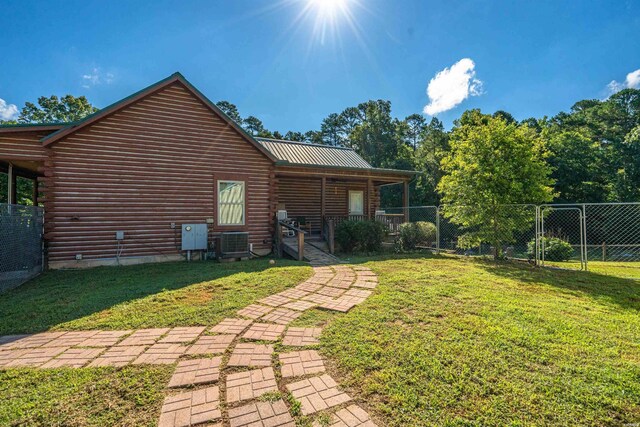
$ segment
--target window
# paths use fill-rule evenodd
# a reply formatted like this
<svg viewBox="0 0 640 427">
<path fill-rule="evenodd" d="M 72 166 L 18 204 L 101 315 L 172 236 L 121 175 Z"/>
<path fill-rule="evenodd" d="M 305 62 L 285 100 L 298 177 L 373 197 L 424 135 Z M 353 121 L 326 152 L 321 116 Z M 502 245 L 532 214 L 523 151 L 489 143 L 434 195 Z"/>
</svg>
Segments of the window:
<svg viewBox="0 0 640 427">
<path fill-rule="evenodd" d="M 240 181 L 220 180 L 218 183 L 218 225 L 245 225 L 245 181 Z"/>
<path fill-rule="evenodd" d="M 349 215 L 364 215 L 364 191 L 349 191 Z"/>
</svg>

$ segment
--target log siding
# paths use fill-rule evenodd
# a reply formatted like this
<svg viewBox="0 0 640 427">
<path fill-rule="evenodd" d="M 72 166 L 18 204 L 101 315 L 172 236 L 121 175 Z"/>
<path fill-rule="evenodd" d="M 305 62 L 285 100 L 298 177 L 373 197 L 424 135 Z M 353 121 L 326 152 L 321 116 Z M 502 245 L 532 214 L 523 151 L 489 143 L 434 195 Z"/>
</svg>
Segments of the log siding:
<svg viewBox="0 0 640 427">
<path fill-rule="evenodd" d="M 114 232 L 121 230 L 126 234 L 120 253 L 120 257 L 168 256 L 180 254 L 181 223 L 202 223 L 212 217 L 211 234 L 218 234 L 216 197 L 217 177 L 235 176 L 240 170 L 246 183 L 246 225 L 237 229 L 248 231 L 255 249 L 270 249 L 271 219 L 275 208 L 271 187 L 274 164 L 241 134 L 210 109 L 180 82 L 176 82 L 50 144 L 51 153 L 44 166 L 45 206 L 45 237 L 48 242 L 48 257 L 51 264 L 73 261 L 78 253 L 85 259 L 114 258 L 119 250 Z"/>
</svg>

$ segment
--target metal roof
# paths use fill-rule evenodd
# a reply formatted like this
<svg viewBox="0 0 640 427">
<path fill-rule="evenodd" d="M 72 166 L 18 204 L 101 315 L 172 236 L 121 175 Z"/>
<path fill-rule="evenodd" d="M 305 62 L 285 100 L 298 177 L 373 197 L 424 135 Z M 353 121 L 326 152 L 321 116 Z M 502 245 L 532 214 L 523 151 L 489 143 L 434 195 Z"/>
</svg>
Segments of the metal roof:
<svg viewBox="0 0 640 427">
<path fill-rule="evenodd" d="M 285 162 L 293 164 L 351 168 L 360 169 L 373 169 L 373 167 L 353 150 L 349 148 L 339 147 L 273 139 L 265 138 L 254 138 L 278 159 L 279 162 Z"/>
</svg>

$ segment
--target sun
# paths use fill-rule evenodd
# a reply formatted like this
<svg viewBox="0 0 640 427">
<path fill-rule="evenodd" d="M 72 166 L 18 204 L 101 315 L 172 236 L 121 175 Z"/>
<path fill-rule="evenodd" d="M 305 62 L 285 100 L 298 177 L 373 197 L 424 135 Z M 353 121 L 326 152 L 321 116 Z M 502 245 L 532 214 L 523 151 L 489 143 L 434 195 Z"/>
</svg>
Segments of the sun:
<svg viewBox="0 0 640 427">
<path fill-rule="evenodd" d="M 335 15 L 337 11 L 338 11 L 347 7 L 348 0 L 309 0 L 310 4 L 316 9 L 317 13 L 321 14 L 330 15 Z"/>
<path fill-rule="evenodd" d="M 307 13 L 314 17 L 313 33 L 315 37 L 321 44 L 325 44 L 325 39 L 330 35 L 335 36 L 341 21 L 351 21 L 351 16 L 350 3 L 356 0 L 308 0 L 307 9 Z"/>
</svg>

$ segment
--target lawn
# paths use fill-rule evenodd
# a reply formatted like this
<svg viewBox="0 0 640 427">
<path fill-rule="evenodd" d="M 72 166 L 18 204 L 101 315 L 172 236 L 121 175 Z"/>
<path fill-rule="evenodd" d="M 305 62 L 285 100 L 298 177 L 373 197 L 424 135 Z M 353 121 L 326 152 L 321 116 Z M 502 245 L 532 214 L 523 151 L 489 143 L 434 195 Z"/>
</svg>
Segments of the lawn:
<svg viewBox="0 0 640 427">
<path fill-rule="evenodd" d="M 372 297 L 346 315 L 333 317 L 322 336 L 322 352 L 329 357 L 345 384 L 390 426 L 456 425 L 615 425 L 640 422 L 640 281 L 606 274 L 606 266 L 598 266 L 598 272 L 543 270 L 523 265 L 457 258 L 434 257 L 430 258 L 360 260 L 380 275 L 380 284 Z M 634 275 L 618 266 L 613 269 L 613 275 L 630 276 Z"/>
<path fill-rule="evenodd" d="M 164 398 L 164 389 L 174 369 L 172 366 L 150 366 L 130 366 L 122 368 L 44 369 L 25 368 L 21 369 L 0 370 L 0 425 L 77 426 L 157 426 L 158 414 Z"/>
<path fill-rule="evenodd" d="M 238 263 L 191 262 L 152 264 L 123 267 L 103 267 L 85 270 L 49 271 L 24 285 L 0 295 L 0 334 L 30 333 L 48 330 L 115 329 L 171 326 L 214 325 L 223 318 L 267 295 L 278 292 L 299 283 L 312 274 L 311 268 L 298 262 L 280 260 L 275 266 L 271 266 L 265 258 Z"/>
<path fill-rule="evenodd" d="M 589 263 L 591 272 L 535 268 L 520 263 L 498 263 L 468 258 L 421 256 L 387 256 L 375 258 L 353 258 L 352 262 L 368 266 L 378 274 L 381 282 L 369 300 L 345 314 L 312 309 L 293 322 L 293 326 L 323 325 L 320 350 L 327 358 L 329 369 L 347 387 L 350 394 L 374 415 L 379 424 L 392 426 L 617 425 L 640 423 L 640 264 Z M 227 264 L 204 262 L 163 264 L 86 270 L 50 272 L 0 297 L 0 334 L 48 330 L 105 328 L 109 329 L 185 325 L 211 325 L 262 297 L 299 283 L 311 274 L 310 266 L 282 260 L 272 267 L 265 259 Z M 93 368 L 37 370 L 33 369 L 0 370 L 0 425 L 154 425 L 172 367 L 132 366 L 118 369 Z"/>
</svg>

